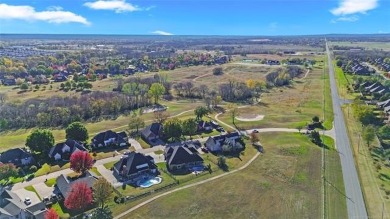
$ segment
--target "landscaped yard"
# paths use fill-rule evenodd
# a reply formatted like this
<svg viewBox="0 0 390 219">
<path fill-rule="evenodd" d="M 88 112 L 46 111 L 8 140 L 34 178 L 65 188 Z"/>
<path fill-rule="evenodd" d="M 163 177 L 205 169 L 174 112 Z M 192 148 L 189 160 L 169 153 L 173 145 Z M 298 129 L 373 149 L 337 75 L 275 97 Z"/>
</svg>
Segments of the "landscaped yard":
<svg viewBox="0 0 390 219">
<path fill-rule="evenodd" d="M 311 143 L 306 136 L 298 134 L 266 133 L 260 135 L 261 140 L 265 153 L 258 158 L 244 170 L 204 184 L 179 191 L 156 200 L 131 213 L 132 217 L 137 218 L 218 218 L 225 217 L 240 218 L 321 218 L 322 209 L 321 190 L 321 148 Z M 340 209 L 336 218 L 346 218 L 346 209 L 340 199 L 330 200 L 336 204 Z M 339 168 L 339 163 L 334 164 Z"/>
</svg>

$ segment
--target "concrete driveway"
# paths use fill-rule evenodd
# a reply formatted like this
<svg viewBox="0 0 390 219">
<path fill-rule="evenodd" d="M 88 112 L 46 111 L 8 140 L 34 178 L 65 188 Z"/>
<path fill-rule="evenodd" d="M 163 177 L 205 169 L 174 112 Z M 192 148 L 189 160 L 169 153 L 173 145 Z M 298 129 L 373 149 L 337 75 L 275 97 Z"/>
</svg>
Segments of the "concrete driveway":
<svg viewBox="0 0 390 219">
<path fill-rule="evenodd" d="M 52 195 L 54 191 L 54 187 L 49 187 L 44 183 L 40 183 L 33 185 L 33 186 L 38 194 L 43 200 L 44 197 L 48 197 Z"/>
<path fill-rule="evenodd" d="M 132 138 L 129 138 L 128 142 L 132 145 L 130 146 L 133 146 L 136 152 L 137 151 L 142 150 L 142 147 L 139 142 Z"/>
<path fill-rule="evenodd" d="M 40 202 L 41 202 L 40 198 L 38 197 L 36 193 L 29 191 L 23 188 L 23 189 L 14 190 L 13 192 L 23 201 L 24 201 L 26 197 L 30 198 L 31 202 L 30 206 L 34 205 Z"/>
</svg>

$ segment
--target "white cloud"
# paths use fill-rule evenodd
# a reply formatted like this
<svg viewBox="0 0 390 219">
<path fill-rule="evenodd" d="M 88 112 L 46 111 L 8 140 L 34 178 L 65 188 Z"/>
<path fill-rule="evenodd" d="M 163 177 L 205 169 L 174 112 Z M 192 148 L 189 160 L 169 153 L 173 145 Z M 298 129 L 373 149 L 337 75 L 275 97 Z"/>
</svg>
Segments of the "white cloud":
<svg viewBox="0 0 390 219">
<path fill-rule="evenodd" d="M 130 3 L 128 3 L 124 0 L 97 0 L 99 1 L 91 2 L 87 2 L 83 5 L 92 9 L 99 10 L 112 10 L 116 12 L 116 13 L 129 12 L 137 11 L 142 10 L 142 9 L 137 6 Z"/>
<path fill-rule="evenodd" d="M 330 22 L 334 23 L 341 22 L 355 22 L 359 20 L 359 16 L 354 15 L 352 16 L 343 16 L 336 18 L 338 19 L 334 19 Z"/>
<path fill-rule="evenodd" d="M 25 5 L 23 6 L 17 6 L 4 4 L 0 4 L 0 19 L 6 19 L 10 20 L 15 19 L 29 21 L 44 21 L 50 23 L 81 23 L 86 25 L 90 25 L 90 22 L 85 18 L 81 16 L 68 11 L 63 11 L 62 8 L 51 8 L 51 10 L 37 12 L 33 7 Z"/>
<path fill-rule="evenodd" d="M 159 30 L 157 30 L 150 33 L 161 35 L 167 35 L 165 36 L 173 35 L 173 33 L 171 33 Z"/>
<path fill-rule="evenodd" d="M 370 10 L 375 9 L 378 5 L 378 0 L 341 0 L 338 7 L 334 9 L 331 10 L 331 13 L 337 16 L 348 15 L 358 13 L 363 13 L 363 14 Z"/>
<path fill-rule="evenodd" d="M 60 6 L 50 6 L 46 8 L 48 9 L 46 10 L 51 11 L 61 11 L 64 9 Z"/>
</svg>

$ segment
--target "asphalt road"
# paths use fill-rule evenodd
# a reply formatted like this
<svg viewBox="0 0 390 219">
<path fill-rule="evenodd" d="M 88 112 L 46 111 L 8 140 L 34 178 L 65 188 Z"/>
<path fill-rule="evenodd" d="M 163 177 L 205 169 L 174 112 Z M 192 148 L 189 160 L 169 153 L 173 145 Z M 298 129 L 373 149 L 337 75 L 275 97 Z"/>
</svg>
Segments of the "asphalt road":
<svg viewBox="0 0 390 219">
<path fill-rule="evenodd" d="M 326 46 L 328 56 L 329 72 L 331 89 L 331 93 L 333 102 L 334 118 L 334 127 L 336 135 L 336 143 L 338 151 L 339 151 L 342 168 L 343 177 L 345 188 L 345 193 L 347 204 L 348 217 L 351 219 L 359 219 L 368 218 L 360 184 L 357 172 L 355 165 L 350 143 L 348 136 L 343 113 L 341 107 L 343 101 L 339 98 L 331 56 L 329 50 L 327 43 Z"/>
</svg>

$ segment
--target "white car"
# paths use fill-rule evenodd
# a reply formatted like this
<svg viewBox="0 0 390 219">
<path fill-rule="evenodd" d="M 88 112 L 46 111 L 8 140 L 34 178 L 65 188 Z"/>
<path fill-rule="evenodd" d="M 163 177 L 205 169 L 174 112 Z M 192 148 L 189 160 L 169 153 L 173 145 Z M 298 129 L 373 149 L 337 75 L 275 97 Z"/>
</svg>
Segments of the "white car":
<svg viewBox="0 0 390 219">
<path fill-rule="evenodd" d="M 26 197 L 24 201 L 26 205 L 30 205 L 31 203 L 31 199 L 28 197 Z"/>
</svg>

